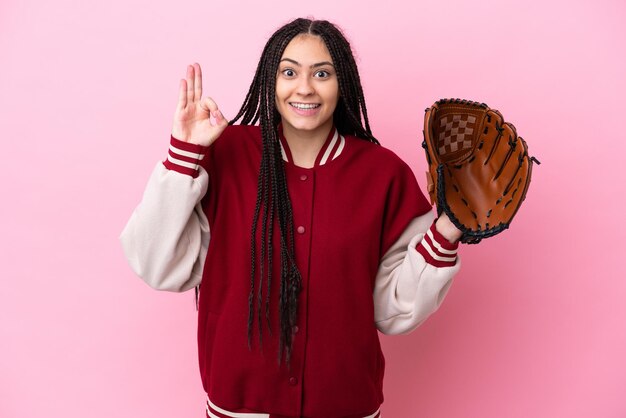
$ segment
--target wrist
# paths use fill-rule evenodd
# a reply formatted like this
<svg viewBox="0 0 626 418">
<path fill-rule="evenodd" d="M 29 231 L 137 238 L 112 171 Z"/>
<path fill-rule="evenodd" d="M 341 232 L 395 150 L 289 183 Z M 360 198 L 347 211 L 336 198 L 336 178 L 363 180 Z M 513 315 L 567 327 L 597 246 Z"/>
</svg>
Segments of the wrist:
<svg viewBox="0 0 626 418">
<path fill-rule="evenodd" d="M 445 213 L 441 213 L 443 214 L 436 220 L 435 227 L 438 232 L 449 242 L 453 244 L 457 242 L 462 236 L 462 232 L 453 224 Z"/>
<path fill-rule="evenodd" d="M 434 221 L 424 235 L 422 239 L 416 247 L 416 251 L 423 256 L 425 261 L 429 264 L 438 268 L 445 267 L 453 267 L 457 262 L 457 251 L 459 244 L 458 242 L 451 242 L 438 231 L 436 225 L 438 224 Z"/>
<path fill-rule="evenodd" d="M 206 153 L 207 147 L 183 141 L 176 138 L 172 135 L 170 139 L 170 145 L 167 159 L 163 163 L 168 169 L 192 176 L 194 178 L 198 176 L 200 164 Z"/>
</svg>

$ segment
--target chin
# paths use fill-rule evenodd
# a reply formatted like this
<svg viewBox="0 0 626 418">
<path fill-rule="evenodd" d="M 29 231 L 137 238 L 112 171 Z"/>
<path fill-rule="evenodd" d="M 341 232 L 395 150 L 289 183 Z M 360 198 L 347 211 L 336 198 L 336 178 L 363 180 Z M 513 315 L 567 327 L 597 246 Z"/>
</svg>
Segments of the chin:
<svg viewBox="0 0 626 418">
<path fill-rule="evenodd" d="M 323 122 L 316 121 L 298 120 L 289 120 L 283 119 L 283 124 L 289 124 L 293 129 L 303 131 L 313 131 L 326 128 L 330 128 L 332 125 L 332 120 L 327 120 Z"/>
<path fill-rule="evenodd" d="M 309 124 L 306 123 L 302 124 L 291 124 L 292 128 L 297 130 L 306 131 L 313 131 L 322 128 L 323 125 L 317 124 Z"/>
</svg>

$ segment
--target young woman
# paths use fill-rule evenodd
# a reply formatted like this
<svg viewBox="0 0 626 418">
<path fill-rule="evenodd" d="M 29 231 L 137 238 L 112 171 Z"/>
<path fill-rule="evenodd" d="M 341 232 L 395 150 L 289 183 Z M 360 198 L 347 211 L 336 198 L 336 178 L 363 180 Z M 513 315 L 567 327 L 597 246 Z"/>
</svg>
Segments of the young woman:
<svg viewBox="0 0 626 418">
<path fill-rule="evenodd" d="M 238 114 L 229 123 L 213 100 L 203 96 L 201 66 L 188 66 L 186 79 L 181 80 L 168 157 L 152 173 L 143 198 L 120 237 L 133 270 L 155 289 L 178 291 L 199 288 L 198 335 L 200 373 L 207 398 L 208 417 L 262 417 L 359 418 L 380 416 L 384 362 L 377 331 L 393 335 L 413 330 L 439 307 L 460 265 L 456 252 L 460 233 L 444 215 L 436 220 L 409 167 L 372 136 L 357 67 L 349 43 L 338 29 L 328 22 L 298 19 L 278 29 L 267 42 L 248 93 Z"/>
</svg>

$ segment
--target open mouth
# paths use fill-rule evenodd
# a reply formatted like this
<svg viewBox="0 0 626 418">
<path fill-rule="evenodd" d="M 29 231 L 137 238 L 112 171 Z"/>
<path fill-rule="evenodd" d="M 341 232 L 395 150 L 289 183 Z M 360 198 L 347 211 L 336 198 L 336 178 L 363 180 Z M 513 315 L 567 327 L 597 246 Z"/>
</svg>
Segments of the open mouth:
<svg viewBox="0 0 626 418">
<path fill-rule="evenodd" d="M 289 104 L 293 107 L 300 110 L 308 110 L 315 109 L 322 105 L 318 104 L 310 103 L 302 103 L 290 102 Z"/>
</svg>

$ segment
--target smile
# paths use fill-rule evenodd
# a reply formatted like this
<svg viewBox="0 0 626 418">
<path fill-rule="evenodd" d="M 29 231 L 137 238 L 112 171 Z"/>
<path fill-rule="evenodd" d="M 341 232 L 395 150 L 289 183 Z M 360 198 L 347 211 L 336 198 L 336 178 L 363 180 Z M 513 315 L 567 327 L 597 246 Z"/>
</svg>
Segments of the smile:
<svg viewBox="0 0 626 418">
<path fill-rule="evenodd" d="M 290 102 L 289 104 L 293 107 L 297 108 L 298 109 L 305 110 L 314 109 L 320 106 L 320 104 L 306 103 L 300 103 Z"/>
</svg>

